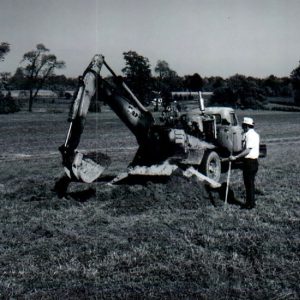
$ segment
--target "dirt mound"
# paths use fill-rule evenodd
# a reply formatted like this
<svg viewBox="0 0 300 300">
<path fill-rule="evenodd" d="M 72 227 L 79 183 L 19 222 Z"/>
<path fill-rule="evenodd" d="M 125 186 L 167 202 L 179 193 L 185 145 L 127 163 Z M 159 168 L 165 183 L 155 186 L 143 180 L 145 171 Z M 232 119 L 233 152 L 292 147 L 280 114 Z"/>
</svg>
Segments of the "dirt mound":
<svg viewBox="0 0 300 300">
<path fill-rule="evenodd" d="M 151 210 L 167 209 L 174 210 L 178 209 L 191 210 L 199 209 L 215 205 L 217 201 L 223 205 L 223 200 L 225 193 L 224 185 L 221 189 L 213 191 L 213 192 L 202 183 L 195 177 L 187 178 L 183 176 L 181 171 L 177 170 L 169 177 L 165 177 L 158 179 L 152 176 L 152 180 L 146 179 L 146 177 L 139 176 L 135 181 L 133 177 L 127 182 L 117 185 L 110 186 L 105 184 L 93 183 L 92 187 L 81 183 L 72 183 L 66 198 L 59 198 L 53 190 L 53 182 L 45 181 L 39 178 L 26 179 L 12 187 L 4 193 L 4 197 L 11 200 L 16 199 L 25 202 L 31 202 L 34 207 L 38 209 L 53 209 L 58 210 L 76 205 L 80 205 L 87 201 L 101 201 L 103 204 L 102 208 L 109 214 L 116 216 L 121 215 L 130 215 L 139 214 Z"/>
<path fill-rule="evenodd" d="M 105 207 L 105 208 L 115 215 L 128 214 L 134 214 L 141 213 L 147 210 L 155 208 L 170 209 L 196 209 L 210 205 L 211 205 L 209 194 L 207 188 L 195 178 L 187 178 L 182 175 L 181 172 L 175 172 L 166 182 L 156 183 L 148 181 L 143 185 L 129 185 L 125 184 L 114 187 L 109 193 L 97 192 L 97 198 L 102 200 L 107 199 L 111 199 Z"/>
</svg>

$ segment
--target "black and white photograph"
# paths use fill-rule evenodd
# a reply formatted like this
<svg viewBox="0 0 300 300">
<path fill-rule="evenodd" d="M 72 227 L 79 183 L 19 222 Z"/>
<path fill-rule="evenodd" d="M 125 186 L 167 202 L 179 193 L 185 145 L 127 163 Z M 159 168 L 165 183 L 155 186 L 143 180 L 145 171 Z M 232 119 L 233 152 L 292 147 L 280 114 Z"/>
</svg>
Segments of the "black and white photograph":
<svg viewBox="0 0 300 300">
<path fill-rule="evenodd" d="M 0 0 L 0 299 L 192 299 L 293 300 L 300 299 L 300 84 L 300 0 Z"/>
</svg>

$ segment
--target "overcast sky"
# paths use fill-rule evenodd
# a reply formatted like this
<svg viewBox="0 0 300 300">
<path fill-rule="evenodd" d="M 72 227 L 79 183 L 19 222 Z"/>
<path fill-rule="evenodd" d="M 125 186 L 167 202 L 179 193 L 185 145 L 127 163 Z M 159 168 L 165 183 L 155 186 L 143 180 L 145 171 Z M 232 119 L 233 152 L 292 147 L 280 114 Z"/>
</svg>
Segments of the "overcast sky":
<svg viewBox="0 0 300 300">
<path fill-rule="evenodd" d="M 124 66 L 123 52 L 132 50 L 148 58 L 153 69 L 158 59 L 166 60 L 172 69 L 180 75 L 198 73 L 202 76 L 217 76 L 228 77 L 237 73 L 257 77 L 265 77 L 273 74 L 277 76 L 288 76 L 293 69 L 298 66 L 300 58 L 300 0 L 0 0 L 0 42 L 7 42 L 11 44 L 11 51 L 6 57 L 4 62 L 0 62 L 0 71 L 8 71 L 14 73 L 24 53 L 35 48 L 36 44 L 42 43 L 61 60 L 66 61 L 66 68 L 61 72 L 68 76 L 77 76 L 81 74 L 95 53 L 103 53 L 107 61 L 118 74 Z"/>
</svg>

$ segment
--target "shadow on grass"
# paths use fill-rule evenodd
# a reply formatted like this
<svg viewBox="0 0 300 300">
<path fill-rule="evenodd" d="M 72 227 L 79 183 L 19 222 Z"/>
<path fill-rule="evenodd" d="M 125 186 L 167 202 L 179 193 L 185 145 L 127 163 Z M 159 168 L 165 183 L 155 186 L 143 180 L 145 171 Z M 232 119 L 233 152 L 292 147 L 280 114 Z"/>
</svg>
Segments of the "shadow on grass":
<svg viewBox="0 0 300 300">
<path fill-rule="evenodd" d="M 67 196 L 69 196 L 74 200 L 82 203 L 87 201 L 91 198 L 96 196 L 96 190 L 92 188 L 90 188 L 85 190 L 73 192 L 67 193 Z"/>
<path fill-rule="evenodd" d="M 52 192 L 54 192 L 60 199 L 65 198 L 71 198 L 76 201 L 82 203 L 88 201 L 88 200 L 96 195 L 96 193 L 95 189 L 91 188 L 86 189 L 81 191 L 69 192 L 70 193 L 67 192 L 69 185 L 75 180 L 71 180 L 67 175 L 64 175 L 56 181 L 54 187 L 52 188 Z"/>
</svg>

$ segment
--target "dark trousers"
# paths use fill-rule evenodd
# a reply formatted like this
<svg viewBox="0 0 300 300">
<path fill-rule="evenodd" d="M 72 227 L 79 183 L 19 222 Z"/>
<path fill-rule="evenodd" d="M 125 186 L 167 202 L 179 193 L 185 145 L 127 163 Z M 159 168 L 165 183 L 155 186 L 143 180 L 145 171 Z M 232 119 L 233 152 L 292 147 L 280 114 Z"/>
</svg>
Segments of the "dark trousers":
<svg viewBox="0 0 300 300">
<path fill-rule="evenodd" d="M 257 173 L 258 169 L 258 160 L 256 159 L 244 159 L 243 172 L 243 176 L 246 193 L 246 206 L 253 207 L 255 206 L 255 177 Z"/>
</svg>

